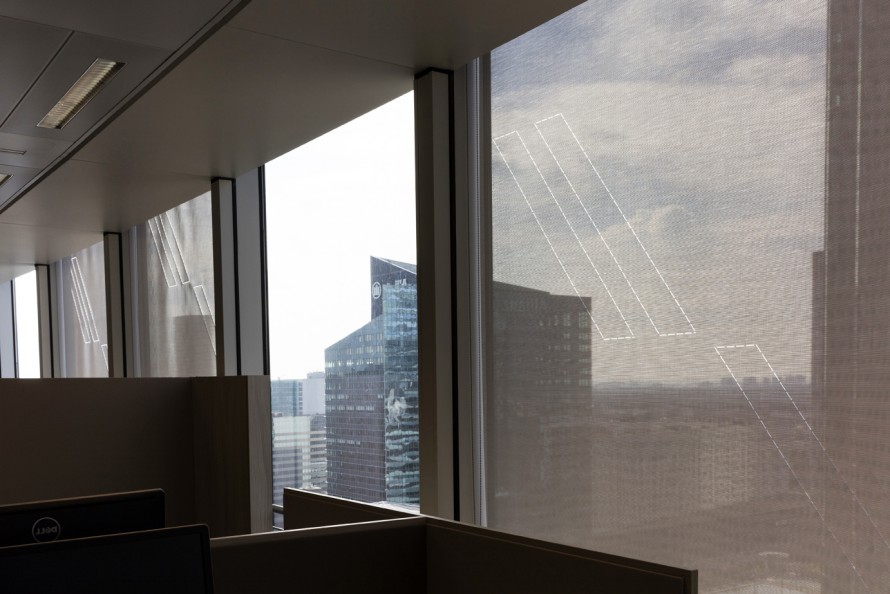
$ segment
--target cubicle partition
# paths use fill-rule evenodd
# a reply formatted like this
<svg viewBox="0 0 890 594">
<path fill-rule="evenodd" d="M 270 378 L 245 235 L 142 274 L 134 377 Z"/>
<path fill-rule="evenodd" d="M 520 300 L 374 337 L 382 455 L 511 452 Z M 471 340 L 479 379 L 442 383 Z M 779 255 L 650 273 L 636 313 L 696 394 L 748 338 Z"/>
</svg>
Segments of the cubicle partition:
<svg viewBox="0 0 890 594">
<path fill-rule="evenodd" d="M 268 377 L 80 379 L 0 379 L 0 474 L 0 504 L 5 504 L 158 488 L 166 493 L 166 522 L 169 526 L 198 523 L 208 523 L 212 537 L 271 530 L 271 421 Z"/>
<path fill-rule="evenodd" d="M 489 594 L 493 592 L 509 592 L 513 594 L 539 594 L 547 592 L 578 594 L 696 594 L 698 574 L 693 570 L 674 568 L 501 533 L 423 516 L 213 539 L 211 544 L 216 594 L 271 594 L 282 591 L 309 591 L 405 594 Z"/>
<path fill-rule="evenodd" d="M 288 530 L 383 520 L 413 517 L 417 517 L 419 513 L 391 506 L 367 504 L 337 497 L 304 491 L 286 487 L 283 491 L 283 502 L 285 511 L 284 528 Z"/>
<path fill-rule="evenodd" d="M 509 592 L 513 594 L 536 594 L 556 591 L 561 594 L 601 593 L 656 594 L 692 594 L 697 592 L 697 572 L 552 543 L 428 517 L 426 525 L 427 594 L 482 594 L 494 592 Z"/>
<path fill-rule="evenodd" d="M 215 539 L 211 543 L 217 593 L 249 592 L 260 594 L 298 589 L 306 591 L 453 594 L 488 594 L 492 592 L 539 594 L 543 592 L 575 593 L 690 594 L 697 593 L 697 572 L 570 547 L 392 509 L 353 502 L 317 494 L 286 490 L 284 495 L 285 527 L 319 521 L 331 522 L 331 526 L 287 530 L 280 532 Z"/>
<path fill-rule="evenodd" d="M 426 587 L 426 518 L 416 517 L 366 523 L 350 524 L 211 539 L 211 550 L 216 594 L 256 594 L 288 592 L 332 592 L 372 594 L 423 593 Z"/>
</svg>

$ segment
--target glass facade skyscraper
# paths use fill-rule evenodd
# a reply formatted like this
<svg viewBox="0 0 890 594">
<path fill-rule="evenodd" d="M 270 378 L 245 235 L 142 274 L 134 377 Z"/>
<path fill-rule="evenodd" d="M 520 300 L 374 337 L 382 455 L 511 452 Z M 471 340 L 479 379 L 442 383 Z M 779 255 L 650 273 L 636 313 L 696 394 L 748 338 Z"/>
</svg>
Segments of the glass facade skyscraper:
<svg viewBox="0 0 890 594">
<path fill-rule="evenodd" d="M 371 261 L 371 321 L 325 350 L 328 465 L 328 494 L 369 502 L 383 501 L 408 505 L 419 505 L 417 315 L 416 266 L 372 256 Z"/>
</svg>

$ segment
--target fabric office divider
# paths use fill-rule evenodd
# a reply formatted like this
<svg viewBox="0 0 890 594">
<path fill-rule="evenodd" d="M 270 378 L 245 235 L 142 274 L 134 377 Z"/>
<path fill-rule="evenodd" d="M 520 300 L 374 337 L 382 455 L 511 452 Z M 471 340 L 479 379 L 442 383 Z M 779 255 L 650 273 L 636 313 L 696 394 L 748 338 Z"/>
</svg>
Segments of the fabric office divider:
<svg viewBox="0 0 890 594">
<path fill-rule="evenodd" d="M 246 592 L 257 594 L 295 591 L 310 592 L 351 592 L 391 594 L 425 592 L 425 518 L 417 517 L 365 523 L 212 539 L 211 548 L 216 594 L 240 594 Z"/>
<path fill-rule="evenodd" d="M 415 517 L 419 514 L 404 510 L 375 505 L 371 505 L 341 498 L 289 488 L 285 488 L 283 498 L 285 512 L 284 517 L 284 530 L 299 529 L 317 527 L 411 517 Z"/>
<path fill-rule="evenodd" d="M 268 376 L 221 378 L 0 379 L 0 476 L 0 504 L 6 504 L 162 487 L 167 495 L 167 525 L 208 523 L 212 535 L 223 536 L 271 529 L 271 416 L 269 412 Z"/>
<path fill-rule="evenodd" d="M 409 592 L 421 591 L 430 594 L 510 592 L 515 594 L 549 592 L 564 594 L 598 592 L 645 592 L 649 594 L 692 594 L 697 592 L 697 571 L 671 567 L 508 534 L 493 530 L 417 514 L 413 521 L 423 521 L 424 543 L 416 547 L 425 553 L 425 588 L 418 590 L 403 590 Z M 340 525 L 359 520 L 367 530 L 407 520 L 373 521 L 383 517 L 407 513 L 387 508 L 286 488 L 284 495 L 285 528 L 316 521 Z M 262 541 L 265 563 L 287 567 L 294 559 L 286 546 L 272 538 Z M 308 529 L 284 532 L 294 538 L 301 533 L 304 539 L 327 532 Z M 338 545 L 319 542 L 318 547 L 331 546 L 329 553 L 334 560 L 340 557 Z M 259 555 L 248 547 L 251 539 L 243 539 L 245 554 Z M 271 582 L 269 591 L 286 584 Z M 342 565 L 337 561 L 331 570 L 335 574 Z M 393 584 L 394 591 L 403 591 L 398 584 Z M 264 567 L 254 569 L 258 574 L 266 571 Z M 248 563 L 243 558 L 237 563 Z"/>
<path fill-rule="evenodd" d="M 558 592 L 562 594 L 603 593 L 694 594 L 697 590 L 697 572 L 547 542 L 428 517 L 426 526 L 427 594 L 483 594 L 493 592 L 509 592 L 513 594 L 537 594 L 543 592 Z"/>
</svg>

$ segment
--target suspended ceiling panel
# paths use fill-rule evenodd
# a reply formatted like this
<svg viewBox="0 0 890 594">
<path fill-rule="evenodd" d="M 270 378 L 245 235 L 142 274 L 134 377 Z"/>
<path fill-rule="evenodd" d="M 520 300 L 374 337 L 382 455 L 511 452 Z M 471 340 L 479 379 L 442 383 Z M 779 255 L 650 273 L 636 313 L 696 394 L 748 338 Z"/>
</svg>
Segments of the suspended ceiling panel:
<svg viewBox="0 0 890 594">
<path fill-rule="evenodd" d="M 71 254 L 83 248 L 102 241 L 103 235 L 99 233 L 76 231 L 59 232 L 54 228 L 15 225 L 6 223 L 0 225 L 0 254 L 4 254 L 0 264 L 0 278 L 3 282 L 34 270 L 34 263 L 44 263 L 58 259 L 57 254 Z"/>
<path fill-rule="evenodd" d="M 0 70 L 3 74 L 3 81 L 0 85 L 0 125 L 4 122 L 8 116 L 19 103 L 66 40 L 70 32 L 36 23 L 26 22 L 0 17 Z"/>
<path fill-rule="evenodd" d="M 71 144 L 67 141 L 38 138 L 22 135 L 0 132 L 0 147 L 10 152 L 0 151 L 0 165 L 35 168 L 41 168 L 62 154 Z M 4 202 L 0 197 L 0 203 Z"/>
<path fill-rule="evenodd" d="M 203 0 L 188 2 L 177 0 L 129 0 L 125 2 L 106 0 L 44 0 L 40 2 L 5 0 L 0 4 L 0 64 L 4 77 L 0 90 L 0 172 L 14 176 L 0 187 L 0 212 L 37 184 L 97 132 L 132 100 L 232 13 L 243 6 L 247 0 Z M 123 63 L 119 72 L 61 129 L 40 128 L 37 124 L 98 57 Z M 13 170 L 17 167 L 28 167 L 29 171 Z"/>
<path fill-rule="evenodd" d="M 95 123 L 126 97 L 128 93 L 151 74 L 169 54 L 166 50 L 80 33 L 73 33 L 35 83 L 22 98 L 18 106 L 2 125 L 0 131 L 48 139 L 73 142 L 82 136 Z M 63 129 L 47 129 L 36 125 L 97 58 L 104 58 L 124 63 L 123 67 L 81 111 Z"/>
<path fill-rule="evenodd" d="M 156 170 L 174 171 L 196 175 L 233 177 L 264 163 L 412 89 L 414 73 L 412 69 L 225 27 L 184 62 L 73 158 L 113 164 L 134 163 Z"/>
<path fill-rule="evenodd" d="M 71 159 L 65 163 L 27 195 L 27 199 L 18 201 L 3 215 L 2 224 L 33 225 L 56 229 L 61 233 L 76 230 L 98 233 L 124 230 L 174 206 L 208 191 L 210 187 L 210 178 L 167 171 L 155 171 L 140 167 L 114 166 Z"/>
<path fill-rule="evenodd" d="M 454 69 L 581 3 L 577 0 L 439 0 L 391 0 L 371 2 L 364 0 L 327 0 L 323 2 L 295 2 L 291 0 L 253 0 L 228 25 L 272 36 L 417 69 L 432 67 Z"/>
<path fill-rule="evenodd" d="M 215 14 L 226 8 L 228 0 L 3 0 L 0 11 L 5 16 L 35 23 L 41 23 L 61 29 L 72 30 L 165 49 L 172 51 L 180 47 Z"/>
<path fill-rule="evenodd" d="M 119 231 L 202 193 L 213 176 L 233 177 L 264 163 L 410 90 L 416 73 L 428 67 L 454 69 L 577 4 L 578 0 L 549 1 L 459 0 L 445 3 L 434 0 L 330 0 L 323 2 L 284 0 L 140 0 L 132 1 L 4 0 L 0 9 L 0 63 L 13 73 L 0 92 L 0 112 L 6 120 L 0 128 L 0 143 L 27 147 L 26 155 L 0 155 L 0 167 L 24 168 L 0 188 L 0 249 L 0 282 L 6 270 L 37 262 L 51 262 L 89 244 L 101 231 Z M 49 108 L 53 96 L 68 87 L 100 52 L 125 56 L 130 62 L 67 128 L 49 133 L 31 127 Z M 16 186 L 25 188 L 14 205 L 6 201 L 16 193 Z M 198 38 L 203 42 L 192 52 L 183 46 Z M 32 245 L 10 247 L 11 236 Z M 24 55 L 21 64 L 8 56 Z"/>
</svg>

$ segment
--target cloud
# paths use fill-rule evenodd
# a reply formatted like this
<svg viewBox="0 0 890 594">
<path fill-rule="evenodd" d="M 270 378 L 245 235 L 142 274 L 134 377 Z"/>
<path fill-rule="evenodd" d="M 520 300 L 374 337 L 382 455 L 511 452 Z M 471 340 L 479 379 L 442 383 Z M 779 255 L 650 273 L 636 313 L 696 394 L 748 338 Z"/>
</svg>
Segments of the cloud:
<svg viewBox="0 0 890 594">
<path fill-rule="evenodd" d="M 494 83 L 516 88 L 536 86 L 545 72 L 552 82 L 605 81 L 695 82 L 726 80 L 726 73 L 738 61 L 809 56 L 821 59 L 825 50 L 826 7 L 821 0 L 636 0 L 590 0 L 546 25 L 502 47 L 493 54 Z M 510 63 L 519 64 L 520 76 L 513 72 Z"/>
<path fill-rule="evenodd" d="M 589 2 L 548 25 L 558 29 L 518 40 L 493 57 L 493 135 L 517 131 L 558 196 L 560 173 L 534 123 L 561 112 L 699 332 L 683 349 L 691 365 L 674 376 L 707 378 L 725 373 L 705 352 L 715 344 L 755 341 L 775 352 L 784 372 L 808 374 L 812 252 L 821 246 L 825 140 L 825 4 L 808 0 L 760 0 L 652 2 L 648 0 L 628 0 L 621 2 Z M 550 246 L 561 254 L 580 249 L 569 230 L 546 241 L 497 153 L 494 158 L 495 275 L 500 280 L 569 295 L 573 291 Z M 645 335 L 645 317 L 632 298 L 618 300 L 638 334 L 639 342 L 622 346 L 643 359 L 657 355 L 671 366 L 662 338 Z M 620 259 L 634 248 L 634 238 L 614 220 L 601 231 Z M 661 280 L 642 268 L 627 270 L 640 293 L 658 297 Z M 599 353 L 603 375 L 616 360 L 606 349 Z M 608 278 L 619 295 L 621 278 Z M 661 304 L 663 315 L 670 315 L 670 304 Z M 596 291 L 596 282 L 590 281 L 585 290 Z"/>
</svg>

